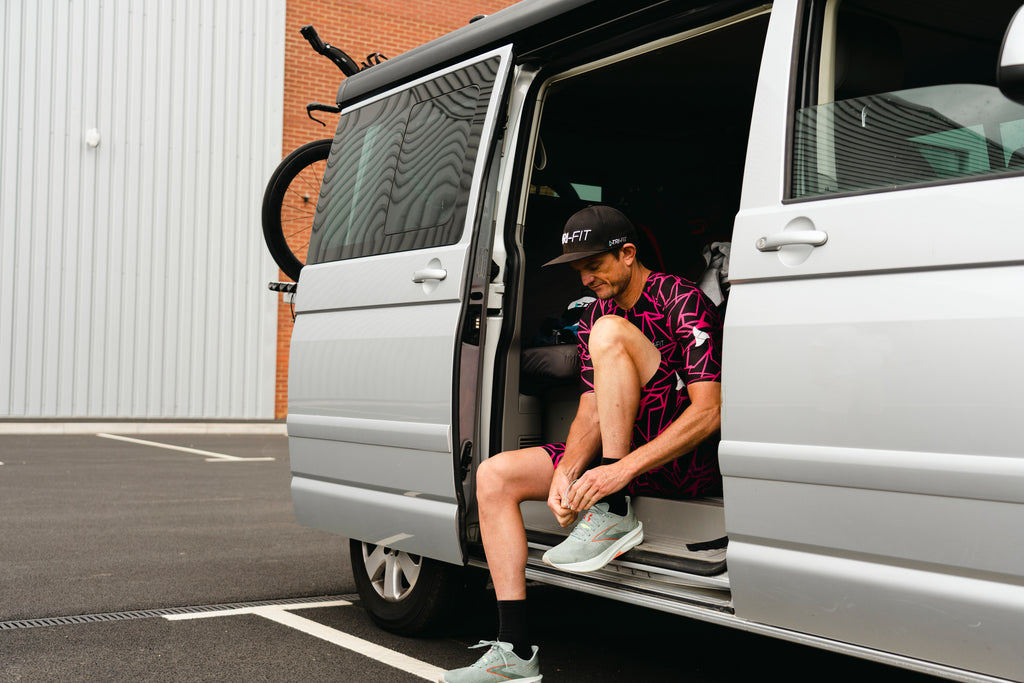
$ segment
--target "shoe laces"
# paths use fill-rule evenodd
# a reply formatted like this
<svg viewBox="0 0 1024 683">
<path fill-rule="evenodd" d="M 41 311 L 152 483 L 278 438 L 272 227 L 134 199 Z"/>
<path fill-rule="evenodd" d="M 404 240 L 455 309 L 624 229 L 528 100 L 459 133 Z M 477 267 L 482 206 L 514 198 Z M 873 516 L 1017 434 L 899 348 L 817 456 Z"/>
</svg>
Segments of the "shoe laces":
<svg viewBox="0 0 1024 683">
<path fill-rule="evenodd" d="M 602 503 L 589 508 L 584 514 L 583 518 L 579 521 L 570 534 L 570 537 L 582 540 L 585 540 L 595 529 L 601 525 L 608 516 L 607 504 Z"/>
<path fill-rule="evenodd" d="M 471 666 L 481 668 L 488 668 L 490 664 L 500 658 L 505 666 L 509 666 L 510 664 L 509 655 L 514 655 L 511 644 L 496 640 L 490 641 L 482 640 L 476 645 L 472 646 L 468 649 L 476 649 L 484 647 L 490 647 L 490 649 L 476 662 Z"/>
</svg>

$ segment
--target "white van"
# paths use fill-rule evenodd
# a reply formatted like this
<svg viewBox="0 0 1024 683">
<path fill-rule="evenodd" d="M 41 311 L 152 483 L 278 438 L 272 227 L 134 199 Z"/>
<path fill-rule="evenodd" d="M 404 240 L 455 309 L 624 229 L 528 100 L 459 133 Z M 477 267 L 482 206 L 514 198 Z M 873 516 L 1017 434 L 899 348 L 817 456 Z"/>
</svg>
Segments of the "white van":
<svg viewBox="0 0 1024 683">
<path fill-rule="evenodd" d="M 563 439 L 578 399 L 571 344 L 559 344 L 558 319 L 582 288 L 573 270 L 539 267 L 556 254 L 565 218 L 589 203 L 615 205 L 644 229 L 644 264 L 698 281 L 706 274 L 705 251 L 732 258 L 704 280 L 724 290 L 722 498 L 680 502 L 641 497 L 636 506 L 645 529 L 645 543 L 595 574 L 564 574 L 540 562 L 540 555 L 564 536 L 543 503 L 523 506 L 530 543 L 528 578 L 958 680 L 1024 680 L 1024 105 L 1024 19 L 1013 20 L 1020 0 L 897 2 L 878 0 L 693 1 L 527 0 L 343 81 L 337 98 L 342 112 L 317 208 L 309 254 L 297 286 L 290 364 L 288 421 L 295 511 L 301 523 L 352 538 L 352 561 L 365 606 L 383 627 L 409 634 L 429 627 L 458 591 L 473 588 L 466 565 L 485 567 L 476 518 L 473 472 L 482 460 L 501 451 Z"/>
</svg>

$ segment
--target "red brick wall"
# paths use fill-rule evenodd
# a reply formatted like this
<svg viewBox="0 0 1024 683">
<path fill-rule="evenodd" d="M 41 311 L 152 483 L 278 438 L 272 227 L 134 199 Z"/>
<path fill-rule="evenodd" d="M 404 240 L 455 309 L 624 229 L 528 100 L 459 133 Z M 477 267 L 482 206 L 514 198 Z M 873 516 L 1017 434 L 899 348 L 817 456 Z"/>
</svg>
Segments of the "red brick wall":
<svg viewBox="0 0 1024 683">
<path fill-rule="evenodd" d="M 288 0 L 286 14 L 285 60 L 283 104 L 284 108 L 282 157 L 305 142 L 332 136 L 338 116 L 323 113 L 316 115 L 328 124 L 326 129 L 306 117 L 305 106 L 308 102 L 334 103 L 342 74 L 329 60 L 315 53 L 298 31 L 304 25 L 313 24 L 324 42 L 340 48 L 360 63 L 373 51 L 392 57 L 464 25 L 476 14 L 489 14 L 512 4 L 514 0 L 354 0 Z M 279 419 L 287 414 L 287 382 L 289 346 L 292 328 L 290 307 L 283 303 L 283 296 L 279 302 L 275 414 Z M 282 272 L 281 280 L 289 280 Z"/>
</svg>

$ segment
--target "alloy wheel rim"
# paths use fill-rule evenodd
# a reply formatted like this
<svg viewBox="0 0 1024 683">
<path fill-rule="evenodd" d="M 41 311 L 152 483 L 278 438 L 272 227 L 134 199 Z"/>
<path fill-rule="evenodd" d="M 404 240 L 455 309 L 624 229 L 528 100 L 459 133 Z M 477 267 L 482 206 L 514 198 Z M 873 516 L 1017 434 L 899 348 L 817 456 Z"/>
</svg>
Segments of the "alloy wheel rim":
<svg viewBox="0 0 1024 683">
<path fill-rule="evenodd" d="M 384 546 L 364 543 L 362 545 L 362 559 L 371 585 L 379 596 L 389 602 L 398 602 L 406 598 L 416 586 L 422 565 L 422 557 Z"/>
</svg>

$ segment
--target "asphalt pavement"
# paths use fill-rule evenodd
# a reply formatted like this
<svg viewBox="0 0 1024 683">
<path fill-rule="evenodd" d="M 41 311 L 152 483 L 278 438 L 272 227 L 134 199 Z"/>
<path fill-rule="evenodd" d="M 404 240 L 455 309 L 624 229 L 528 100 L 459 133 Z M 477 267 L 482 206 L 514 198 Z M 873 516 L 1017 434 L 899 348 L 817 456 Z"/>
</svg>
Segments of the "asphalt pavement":
<svg viewBox="0 0 1024 683">
<path fill-rule="evenodd" d="M 402 638 L 377 629 L 360 605 L 349 566 L 347 540 L 298 526 L 290 506 L 287 438 L 277 435 L 146 434 L 117 437 L 84 434 L 0 436 L 0 681 L 433 681 L 441 670 L 471 664 L 480 653 L 465 648 L 494 635 L 493 594 L 448 631 L 429 638 Z M 935 679 L 867 662 L 545 586 L 530 585 L 531 627 L 542 648 L 544 681 L 689 681 L 715 683 L 777 677 L 795 681 L 869 679 L 876 683 L 910 683 Z"/>
<path fill-rule="evenodd" d="M 3 578 L 0 620 L 278 598 L 354 592 L 345 540 L 296 525 L 289 497 L 290 476 L 286 437 L 259 435 L 146 435 L 139 439 L 244 458 L 275 458 L 271 460 L 206 461 L 209 456 L 88 435 L 66 436 L 0 436 L 0 548 L 0 574 Z"/>
</svg>

